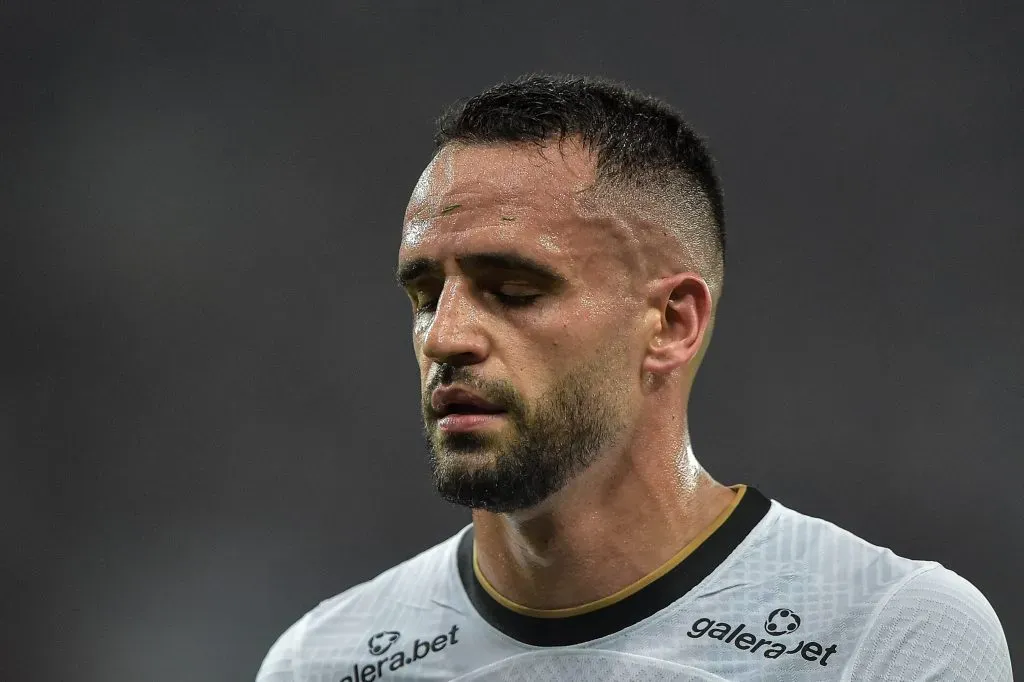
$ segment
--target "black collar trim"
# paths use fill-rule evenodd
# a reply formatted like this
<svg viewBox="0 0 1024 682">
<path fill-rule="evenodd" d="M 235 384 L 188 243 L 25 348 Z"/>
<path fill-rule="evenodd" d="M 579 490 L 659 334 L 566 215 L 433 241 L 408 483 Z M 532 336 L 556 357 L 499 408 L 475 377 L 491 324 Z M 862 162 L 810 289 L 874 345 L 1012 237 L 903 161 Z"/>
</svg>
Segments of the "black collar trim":
<svg viewBox="0 0 1024 682">
<path fill-rule="evenodd" d="M 713 572 L 736 548 L 765 516 L 771 505 L 771 501 L 754 488 L 748 486 L 743 498 L 722 525 L 688 556 L 666 574 L 627 598 L 591 612 L 563 618 L 541 618 L 524 615 L 511 610 L 496 601 L 479 583 L 473 571 L 473 527 L 463 534 L 457 549 L 457 562 L 460 579 L 474 607 L 488 623 L 506 635 L 526 644 L 536 646 L 564 646 L 582 643 L 610 635 L 646 619 L 679 599 Z"/>
</svg>

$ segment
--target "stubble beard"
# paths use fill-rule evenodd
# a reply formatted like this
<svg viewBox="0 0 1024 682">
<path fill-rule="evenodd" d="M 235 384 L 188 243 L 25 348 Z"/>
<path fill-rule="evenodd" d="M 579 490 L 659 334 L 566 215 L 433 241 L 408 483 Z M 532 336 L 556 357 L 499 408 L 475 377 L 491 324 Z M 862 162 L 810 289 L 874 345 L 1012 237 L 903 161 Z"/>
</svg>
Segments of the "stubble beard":
<svg viewBox="0 0 1024 682">
<path fill-rule="evenodd" d="M 527 406 L 511 386 L 502 382 L 471 384 L 487 398 L 506 409 L 505 422 L 498 432 L 443 433 L 424 411 L 426 436 L 435 486 L 442 498 L 455 504 L 496 513 L 510 513 L 534 507 L 562 489 L 578 475 L 592 465 L 623 431 L 624 420 L 613 396 L 604 388 L 606 367 L 588 367 L 566 374 L 532 406 Z"/>
</svg>

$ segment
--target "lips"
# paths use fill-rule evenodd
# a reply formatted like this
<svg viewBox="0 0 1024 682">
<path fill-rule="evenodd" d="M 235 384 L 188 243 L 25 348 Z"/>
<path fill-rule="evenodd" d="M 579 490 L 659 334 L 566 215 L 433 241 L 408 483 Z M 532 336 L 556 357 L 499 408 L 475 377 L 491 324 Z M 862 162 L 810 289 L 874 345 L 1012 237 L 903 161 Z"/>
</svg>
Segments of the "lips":
<svg viewBox="0 0 1024 682">
<path fill-rule="evenodd" d="M 442 418 L 451 414 L 496 414 L 506 412 L 503 408 L 465 389 L 448 387 L 435 389 L 431 396 L 431 406 L 437 417 Z"/>
</svg>

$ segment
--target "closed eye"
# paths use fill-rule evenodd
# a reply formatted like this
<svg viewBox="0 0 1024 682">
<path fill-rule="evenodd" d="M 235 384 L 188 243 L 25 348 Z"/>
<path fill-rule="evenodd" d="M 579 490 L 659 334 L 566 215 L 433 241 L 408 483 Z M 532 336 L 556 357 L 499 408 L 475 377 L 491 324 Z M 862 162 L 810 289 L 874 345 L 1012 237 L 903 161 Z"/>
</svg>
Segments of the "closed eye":
<svg viewBox="0 0 1024 682">
<path fill-rule="evenodd" d="M 504 280 L 495 282 L 486 288 L 501 305 L 508 307 L 524 307 L 533 303 L 541 294 L 533 283 L 517 280 Z"/>
<path fill-rule="evenodd" d="M 532 304 L 544 294 L 538 293 L 536 287 L 520 282 L 510 282 L 484 287 L 482 293 L 491 297 L 501 305 L 510 308 L 522 308 Z M 423 289 L 408 291 L 415 314 L 435 312 L 438 300 L 437 291 Z"/>
<path fill-rule="evenodd" d="M 507 307 L 525 307 L 535 302 L 540 296 L 540 294 L 507 294 L 499 292 L 493 292 L 493 295 L 498 302 Z"/>
</svg>

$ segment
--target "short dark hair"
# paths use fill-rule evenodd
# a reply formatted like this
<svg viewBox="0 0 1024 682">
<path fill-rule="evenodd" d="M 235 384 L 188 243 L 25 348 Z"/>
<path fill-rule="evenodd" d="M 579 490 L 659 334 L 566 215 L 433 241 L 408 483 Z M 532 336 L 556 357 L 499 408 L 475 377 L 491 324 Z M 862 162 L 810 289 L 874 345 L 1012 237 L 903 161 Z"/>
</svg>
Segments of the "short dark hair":
<svg viewBox="0 0 1024 682">
<path fill-rule="evenodd" d="M 439 118 L 434 139 L 437 150 L 453 143 L 484 144 L 499 142 L 543 144 L 548 141 L 576 138 L 596 153 L 597 181 L 672 193 L 690 207 L 696 206 L 700 225 L 689 225 L 685 232 L 701 254 L 706 277 L 713 290 L 720 288 L 724 268 L 725 242 L 724 202 L 721 188 L 708 147 L 677 111 L 662 101 L 607 80 L 578 76 L 529 75 L 492 87 L 469 99 L 456 103 Z"/>
</svg>

